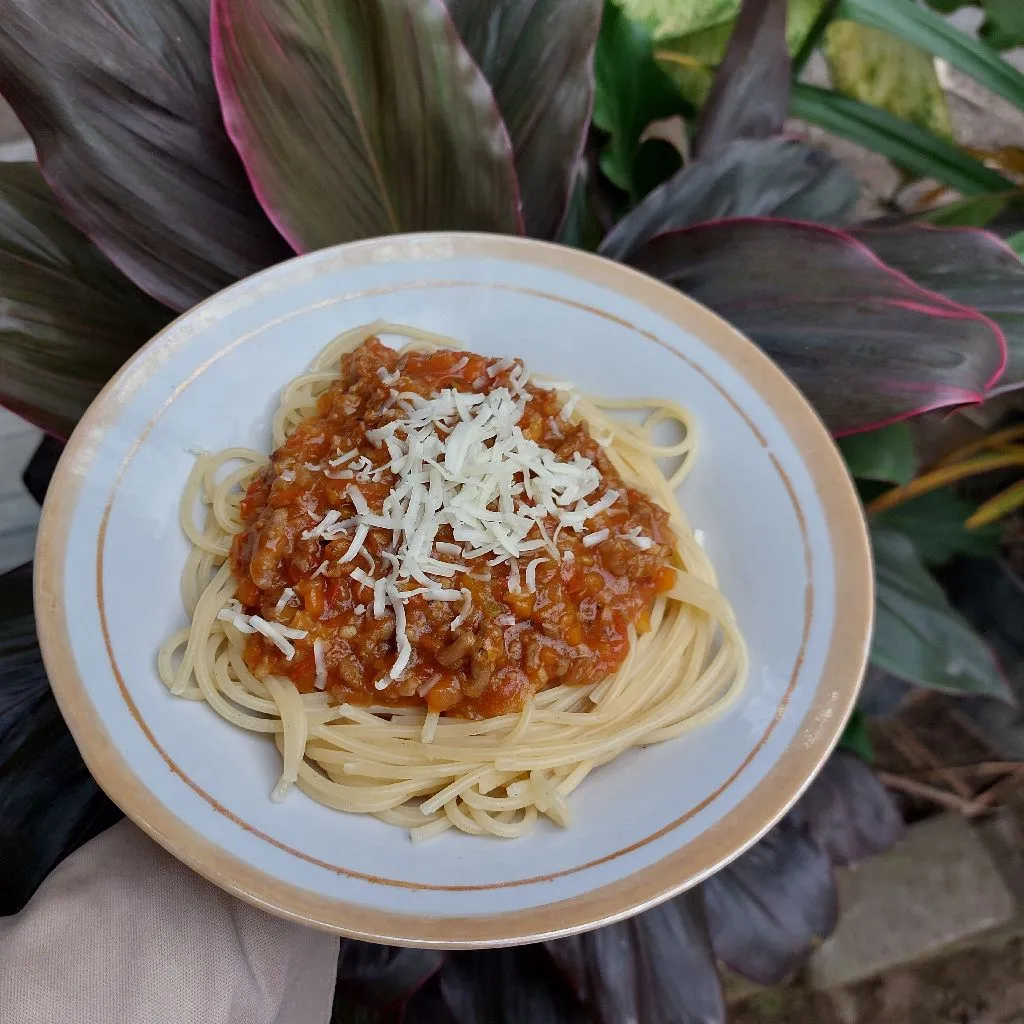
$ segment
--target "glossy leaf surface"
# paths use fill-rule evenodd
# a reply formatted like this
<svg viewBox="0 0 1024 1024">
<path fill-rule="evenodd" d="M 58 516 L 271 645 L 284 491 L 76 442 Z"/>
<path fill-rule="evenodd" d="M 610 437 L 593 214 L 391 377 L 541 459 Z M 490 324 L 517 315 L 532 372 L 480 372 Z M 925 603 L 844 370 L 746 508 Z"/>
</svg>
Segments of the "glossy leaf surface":
<svg viewBox="0 0 1024 1024">
<path fill-rule="evenodd" d="M 596 1024 L 618 1024 L 624 1020 L 646 1024 L 725 1024 L 725 1005 L 703 918 L 702 901 L 698 890 L 662 904 L 635 917 L 583 934 L 545 944 L 547 949 L 569 979 L 578 999 L 589 1008 Z"/>
<path fill-rule="evenodd" d="M 696 161 L 658 188 L 610 231 L 599 248 L 602 254 L 622 261 L 656 235 L 713 220 L 737 217 L 776 217 L 840 224 L 854 207 L 860 188 L 848 171 L 827 153 L 785 139 L 738 141 L 717 155 Z"/>
<path fill-rule="evenodd" d="M 911 540 L 892 528 L 878 527 L 872 531 L 876 576 L 876 622 L 871 655 L 872 661 L 887 672 L 918 685 L 959 694 L 985 695 L 1009 700 L 1009 691 L 992 652 L 967 622 L 951 605 L 939 584 L 924 566 Z"/>
<path fill-rule="evenodd" d="M 1000 372 L 1004 356 L 1003 339 L 993 324 L 981 315 L 921 289 L 882 265 L 867 248 L 841 232 L 811 224 L 766 220 L 728 220 L 654 237 L 628 261 L 706 304 L 756 341 L 805 393 L 834 432 L 840 435 L 881 426 L 929 409 L 978 401 Z"/>
<path fill-rule="evenodd" d="M 131 284 L 86 237 L 70 224 L 35 164 L 0 164 L 0 402 L 53 434 L 67 437 L 93 398 L 126 358 L 169 321 L 171 312 Z"/>
<path fill-rule="evenodd" d="M 32 136 L 44 173 L 73 220 L 133 282 L 174 309 L 183 310 L 238 279 L 292 255 L 255 200 L 240 161 L 224 130 L 210 66 L 209 0 L 0 0 L 0 89 Z"/>
<path fill-rule="evenodd" d="M 602 13 L 602 0 L 445 0 L 462 41 L 489 82 L 511 137 L 522 197 L 525 228 L 530 236 L 553 238 L 564 219 L 594 100 L 594 50 Z"/>
<path fill-rule="evenodd" d="M 347 241 L 399 232 L 440 229 L 519 233 L 522 228 L 512 146 L 489 86 L 458 37 L 442 0 L 299 0 L 285 4 L 272 0 L 213 0 L 213 64 L 226 124 L 266 213 L 297 251 L 304 252 Z"/>
<path fill-rule="evenodd" d="M 904 823 L 898 806 L 867 764 L 854 754 L 838 750 L 831 756 L 792 812 L 792 819 L 807 831 L 834 865 L 854 865 L 886 851 L 901 839 L 904 833 Z"/>
<path fill-rule="evenodd" d="M 907 226 L 887 229 L 866 229 L 856 233 L 884 262 L 906 274 L 923 287 L 940 293 L 957 302 L 977 309 L 997 323 L 1006 337 L 1008 348 L 1008 366 L 993 388 L 996 393 L 1024 387 L 1024 266 L 1017 255 L 995 235 L 970 228 L 933 230 L 924 227 Z"/>
<path fill-rule="evenodd" d="M 733 969 L 761 985 L 777 984 L 799 967 L 817 942 L 832 932 L 837 920 L 837 897 L 831 862 L 806 831 L 787 817 L 746 853 L 702 884 L 708 924 L 716 956 Z"/>
<path fill-rule="evenodd" d="M 718 154 L 732 142 L 742 139 L 763 139 L 780 135 L 789 110 L 790 58 L 786 36 L 787 0 L 744 0 L 723 60 L 719 66 L 709 95 L 701 110 L 694 141 L 694 150 L 697 157 Z"/>
<path fill-rule="evenodd" d="M 899 423 L 877 430 L 842 439 L 839 446 L 853 477 L 905 485 L 913 476 L 916 466 L 916 459 L 911 431 L 907 424 Z"/>
</svg>

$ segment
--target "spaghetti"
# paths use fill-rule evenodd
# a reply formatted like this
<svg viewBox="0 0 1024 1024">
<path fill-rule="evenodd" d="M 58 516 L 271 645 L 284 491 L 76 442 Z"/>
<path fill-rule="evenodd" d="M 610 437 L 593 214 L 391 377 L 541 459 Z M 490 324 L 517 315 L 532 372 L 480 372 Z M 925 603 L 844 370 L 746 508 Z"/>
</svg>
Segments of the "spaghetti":
<svg viewBox="0 0 1024 1024">
<path fill-rule="evenodd" d="M 682 515 L 674 493 L 693 462 L 697 436 L 685 410 L 671 401 L 593 399 L 557 382 L 530 382 L 521 363 L 461 353 L 454 341 L 407 326 L 376 323 L 342 334 L 285 390 L 273 423 L 274 456 L 238 447 L 198 457 L 183 494 L 180 520 L 192 547 L 182 577 L 182 600 L 191 623 L 171 636 L 157 655 L 160 676 L 174 695 L 203 701 L 236 726 L 273 736 L 284 760 L 275 800 L 294 785 L 326 806 L 375 816 L 408 829 L 416 842 L 449 830 L 511 838 L 529 832 L 540 814 L 568 827 L 568 797 L 593 770 L 631 748 L 673 738 L 716 716 L 737 696 L 746 678 L 747 654 L 730 606 L 717 589 L 713 569 Z M 682 440 L 660 444 L 653 437 L 663 423 L 680 428 Z M 406 339 L 399 352 L 383 347 L 377 335 Z"/>
</svg>

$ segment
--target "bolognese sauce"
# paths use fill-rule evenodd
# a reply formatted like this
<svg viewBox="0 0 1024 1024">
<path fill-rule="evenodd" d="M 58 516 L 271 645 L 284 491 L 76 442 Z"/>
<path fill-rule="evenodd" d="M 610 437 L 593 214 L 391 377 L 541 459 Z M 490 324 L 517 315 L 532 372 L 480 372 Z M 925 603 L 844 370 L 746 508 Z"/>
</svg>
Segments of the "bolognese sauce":
<svg viewBox="0 0 1024 1024">
<path fill-rule="evenodd" d="M 418 706 L 471 719 L 519 710 L 534 693 L 556 684 L 594 684 L 619 668 L 628 654 L 630 629 L 645 633 L 654 597 L 671 589 L 677 576 L 670 563 L 675 541 L 667 513 L 649 497 L 626 485 L 585 422 L 574 422 L 560 391 L 527 382 L 521 362 L 450 350 L 398 354 L 374 337 L 341 358 L 340 375 L 316 400 L 316 412 L 300 422 L 252 481 L 241 504 L 242 530 L 233 540 L 230 561 L 241 611 L 284 628 L 287 643 L 257 632 L 246 637 L 245 662 L 257 677 L 284 675 L 302 692 L 325 688 L 335 701 L 363 705 Z M 498 442 L 464 443 L 471 435 L 461 424 L 497 418 L 491 409 L 516 411 L 514 435 L 504 447 L 500 494 L 465 515 L 497 539 L 489 548 L 442 507 L 430 522 L 422 508 L 437 506 L 439 493 L 451 494 L 457 474 L 447 464 L 483 468 Z M 587 480 L 589 491 L 574 501 L 571 488 L 544 492 L 546 473 L 559 480 Z M 427 420 L 440 395 L 453 411 L 414 434 L 410 425 Z M 536 462 L 538 476 L 531 478 L 526 450 Z M 424 429 L 438 442 L 423 448 Z"/>
</svg>

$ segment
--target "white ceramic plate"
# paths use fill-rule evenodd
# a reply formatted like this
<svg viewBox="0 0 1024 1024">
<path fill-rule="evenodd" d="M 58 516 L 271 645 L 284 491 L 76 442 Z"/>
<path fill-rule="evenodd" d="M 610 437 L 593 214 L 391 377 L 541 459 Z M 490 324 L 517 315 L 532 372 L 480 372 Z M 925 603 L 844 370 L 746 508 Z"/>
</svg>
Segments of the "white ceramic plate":
<svg viewBox="0 0 1024 1024">
<path fill-rule="evenodd" d="M 266 909 L 320 927 L 373 940 L 444 947 L 493 945 L 552 937 L 610 922 L 667 898 L 706 877 L 761 836 L 791 805 L 829 753 L 853 704 L 867 654 L 873 603 L 869 549 L 859 505 L 840 457 L 815 414 L 774 365 L 732 328 L 684 296 L 625 267 L 556 246 L 505 237 L 436 234 L 379 239 L 303 256 L 241 282 L 186 313 L 138 353 L 107 386 L 76 430 L 50 487 L 38 540 L 36 594 L 40 638 L 53 689 L 88 766 L 111 798 L 167 849 L 214 882 Z M 195 448 L 215 450 L 239 444 L 268 450 L 270 417 L 280 390 L 339 331 L 380 317 L 444 332 L 483 354 L 523 356 L 531 370 L 570 379 L 591 394 L 674 397 L 694 411 L 703 436 L 699 462 L 681 490 L 683 506 L 705 543 L 749 645 L 753 669 L 743 698 L 723 717 L 691 735 L 625 755 L 590 777 L 572 798 L 576 824 L 566 831 L 544 822 L 530 837 L 508 842 L 449 833 L 418 847 L 397 827 L 327 809 L 294 790 L 282 805 L 268 799 L 279 770 L 279 754 L 265 738 L 233 728 L 205 705 L 171 697 L 155 673 L 156 650 L 173 629 L 185 624 L 178 579 L 189 548 L 178 526 L 177 507 Z"/>
</svg>

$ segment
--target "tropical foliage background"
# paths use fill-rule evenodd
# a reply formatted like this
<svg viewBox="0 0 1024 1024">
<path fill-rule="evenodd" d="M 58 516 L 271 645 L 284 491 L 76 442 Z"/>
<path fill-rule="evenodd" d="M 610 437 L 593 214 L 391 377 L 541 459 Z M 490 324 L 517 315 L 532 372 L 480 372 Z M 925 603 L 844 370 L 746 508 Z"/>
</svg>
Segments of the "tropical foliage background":
<svg viewBox="0 0 1024 1024">
<path fill-rule="evenodd" d="M 1024 77 L 997 52 L 1024 42 L 1021 5 L 987 0 L 981 42 L 961 34 L 937 13 L 962 4 L 932 0 L 566 0 L 0 0 L 0 90 L 34 139 L 39 164 L 0 164 L 0 402 L 62 439 L 122 361 L 176 314 L 233 281 L 297 253 L 372 235 L 438 229 L 495 231 L 555 240 L 640 267 L 712 307 L 761 345 L 802 389 L 837 436 L 870 515 L 878 582 L 875 677 L 1006 701 L 1011 691 L 990 647 L 949 601 L 935 571 L 958 556 L 995 557 L 1004 536 L 1000 525 L 1024 506 L 1024 436 L 1014 392 L 1024 385 L 1023 151 L 970 152 L 956 144 L 935 70 L 936 56 L 1024 111 Z M 840 749 L 796 807 L 756 847 L 696 890 L 634 919 L 585 936 L 520 949 L 452 954 L 343 943 L 336 1012 L 338 1022 L 714 1022 L 726 1019 L 718 963 L 766 985 L 789 976 L 836 923 L 835 866 L 856 862 L 895 843 L 903 826 L 896 805 L 872 773 L 863 716 L 854 716 Z M 118 817 L 83 767 L 52 699 L 35 641 L 29 565 L 0 580 L 0 864 L 0 914 L 18 911 L 55 863 Z M 919 209 L 858 223 L 859 184 L 835 158 L 786 134 L 793 116 L 889 157 L 907 180 L 930 182 Z M 923 464 L 912 418 L 989 402 L 1006 411 L 1007 424 Z M 41 500 L 60 440 L 50 440 L 30 471 L 30 483 Z M 803 67 L 815 52 L 826 56 L 833 88 L 804 84 Z M 994 484 L 973 501 L 953 486 L 978 476 Z"/>
</svg>

